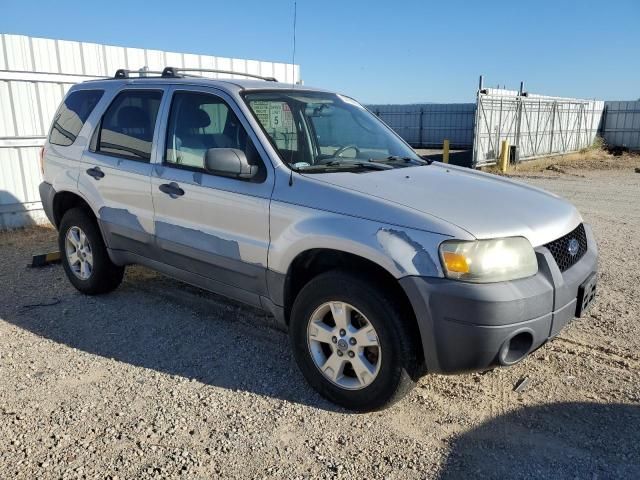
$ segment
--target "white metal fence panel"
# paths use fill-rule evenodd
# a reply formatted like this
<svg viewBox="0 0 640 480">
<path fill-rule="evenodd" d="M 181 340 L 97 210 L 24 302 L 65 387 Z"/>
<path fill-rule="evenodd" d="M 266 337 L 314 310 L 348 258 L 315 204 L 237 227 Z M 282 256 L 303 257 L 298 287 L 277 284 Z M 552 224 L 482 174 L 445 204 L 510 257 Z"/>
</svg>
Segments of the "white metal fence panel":
<svg viewBox="0 0 640 480">
<path fill-rule="evenodd" d="M 453 103 L 451 104 L 422 104 L 400 105 L 368 105 L 369 109 L 377 115 L 413 147 L 442 147 L 444 139 L 449 139 L 452 147 L 457 148 L 469 148 L 473 143 L 473 131 L 475 111 L 475 103 Z"/>
<path fill-rule="evenodd" d="M 500 153 L 501 143 L 505 140 L 515 148 L 518 161 L 550 155 L 572 152 L 592 145 L 598 132 L 604 106 L 602 101 L 542 96 L 533 94 L 519 95 L 517 91 L 489 89 L 478 92 L 474 140 L 473 165 L 478 166 L 496 163 Z"/>
<path fill-rule="evenodd" d="M 112 76 L 120 68 L 136 70 L 146 66 L 151 70 L 162 70 L 165 66 L 222 69 L 274 77 L 282 82 L 293 83 L 300 81 L 300 65 L 144 49 L 113 46 L 92 43 L 36 38 L 19 35 L 0 34 L 0 228 L 16 227 L 44 220 L 38 189 L 41 178 L 38 161 L 38 152 L 45 139 L 54 113 L 66 92 L 75 83 L 89 79 Z M 206 77 L 216 78 L 243 77 L 225 74 L 203 73 Z"/>
<path fill-rule="evenodd" d="M 605 112 L 602 125 L 602 132 L 605 142 L 610 146 L 627 148 L 631 150 L 640 150 L 640 101 L 629 102 L 621 101 L 609 101 L 605 103 Z"/>
</svg>

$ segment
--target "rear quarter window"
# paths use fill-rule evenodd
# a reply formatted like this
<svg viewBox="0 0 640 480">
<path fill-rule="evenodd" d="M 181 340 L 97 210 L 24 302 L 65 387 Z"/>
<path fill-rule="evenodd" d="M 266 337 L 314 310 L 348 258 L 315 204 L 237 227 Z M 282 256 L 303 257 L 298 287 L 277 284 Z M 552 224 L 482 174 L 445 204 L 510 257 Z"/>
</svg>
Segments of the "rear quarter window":
<svg viewBox="0 0 640 480">
<path fill-rule="evenodd" d="M 49 136 L 49 143 L 61 146 L 69 146 L 74 143 L 85 122 L 101 98 L 104 92 L 103 90 L 79 90 L 70 93 L 61 104 L 54 117 Z"/>
</svg>

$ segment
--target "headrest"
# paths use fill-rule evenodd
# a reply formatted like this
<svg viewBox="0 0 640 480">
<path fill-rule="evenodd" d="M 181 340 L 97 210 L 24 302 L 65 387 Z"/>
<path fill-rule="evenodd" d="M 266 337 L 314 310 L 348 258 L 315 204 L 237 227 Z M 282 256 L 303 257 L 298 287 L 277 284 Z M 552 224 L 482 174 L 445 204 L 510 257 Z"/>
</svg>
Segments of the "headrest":
<svg viewBox="0 0 640 480">
<path fill-rule="evenodd" d="M 124 106 L 118 112 L 118 125 L 122 128 L 138 128 L 145 129 L 149 128 L 150 124 L 148 115 L 142 108 L 133 106 Z"/>
<path fill-rule="evenodd" d="M 188 104 L 184 104 L 182 110 L 179 120 L 181 128 L 188 129 L 205 128 L 211 124 L 211 120 L 208 114 L 203 110 L 197 107 L 199 105 Z"/>
<path fill-rule="evenodd" d="M 196 114 L 192 116 L 192 122 L 194 128 L 204 128 L 210 125 L 211 120 L 208 114 L 203 110 L 199 109 L 194 112 Z"/>
</svg>

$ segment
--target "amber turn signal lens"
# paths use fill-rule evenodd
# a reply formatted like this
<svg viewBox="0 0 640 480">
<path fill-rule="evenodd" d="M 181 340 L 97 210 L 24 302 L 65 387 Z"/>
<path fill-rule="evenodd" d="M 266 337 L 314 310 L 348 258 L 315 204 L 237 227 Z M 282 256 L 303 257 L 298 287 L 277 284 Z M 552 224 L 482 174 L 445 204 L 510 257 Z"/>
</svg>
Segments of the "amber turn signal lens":
<svg viewBox="0 0 640 480">
<path fill-rule="evenodd" d="M 464 273 L 469 273 L 469 264 L 466 257 L 460 254 L 446 251 L 442 253 L 444 261 L 449 272 Z"/>
</svg>

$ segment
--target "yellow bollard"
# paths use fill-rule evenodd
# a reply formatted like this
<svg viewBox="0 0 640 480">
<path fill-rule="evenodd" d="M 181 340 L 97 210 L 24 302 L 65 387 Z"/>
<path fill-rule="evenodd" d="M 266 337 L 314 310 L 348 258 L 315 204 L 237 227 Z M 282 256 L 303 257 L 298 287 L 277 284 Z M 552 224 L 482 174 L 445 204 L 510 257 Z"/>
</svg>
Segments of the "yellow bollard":
<svg viewBox="0 0 640 480">
<path fill-rule="evenodd" d="M 503 140 L 501 145 L 501 149 L 499 161 L 499 168 L 503 173 L 507 171 L 509 160 L 509 143 L 507 140 Z"/>
<path fill-rule="evenodd" d="M 443 163 L 449 163 L 449 157 L 450 143 L 448 139 L 445 139 L 443 143 Z"/>
</svg>

